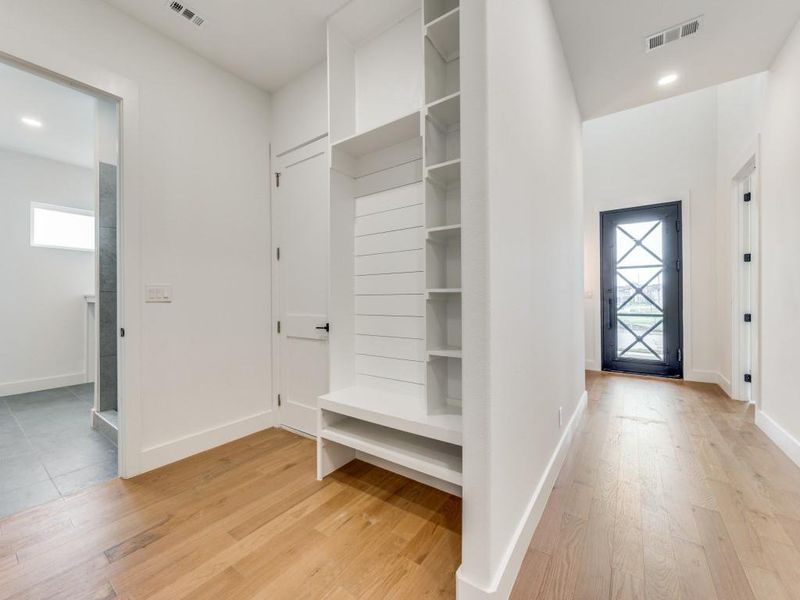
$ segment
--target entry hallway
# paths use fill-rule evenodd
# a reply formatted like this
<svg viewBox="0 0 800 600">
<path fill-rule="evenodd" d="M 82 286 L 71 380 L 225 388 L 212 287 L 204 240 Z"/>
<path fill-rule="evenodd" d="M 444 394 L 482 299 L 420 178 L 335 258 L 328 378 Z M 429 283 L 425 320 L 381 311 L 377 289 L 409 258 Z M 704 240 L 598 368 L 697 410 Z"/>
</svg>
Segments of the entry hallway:
<svg viewBox="0 0 800 600">
<path fill-rule="evenodd" d="M 461 502 L 458 498 L 357 461 L 319 482 L 315 479 L 315 442 L 277 429 L 271 429 L 127 481 L 115 480 L 82 493 L 0 521 L 0 598 L 27 598 L 109 600 L 113 598 L 160 599 L 310 599 L 347 600 L 355 598 L 452 598 L 461 547 Z"/>
<path fill-rule="evenodd" d="M 716 386 L 593 373 L 586 375 L 590 401 L 585 417 L 527 553 L 512 596 L 513 600 L 576 600 L 593 599 L 790 600 L 800 598 L 800 471 L 754 424 L 754 407 L 728 399 Z"/>
</svg>

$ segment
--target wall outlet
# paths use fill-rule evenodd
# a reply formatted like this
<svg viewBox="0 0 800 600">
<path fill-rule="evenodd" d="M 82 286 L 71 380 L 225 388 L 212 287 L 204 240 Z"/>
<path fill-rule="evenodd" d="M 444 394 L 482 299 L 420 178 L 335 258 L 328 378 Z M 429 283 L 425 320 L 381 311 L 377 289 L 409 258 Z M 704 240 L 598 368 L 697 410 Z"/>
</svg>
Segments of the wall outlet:
<svg viewBox="0 0 800 600">
<path fill-rule="evenodd" d="M 563 427 L 563 407 L 559 407 L 558 410 L 558 420 L 559 428 Z"/>
<path fill-rule="evenodd" d="M 147 285 L 145 288 L 145 301 L 148 303 L 171 303 L 173 298 L 172 285 Z"/>
</svg>

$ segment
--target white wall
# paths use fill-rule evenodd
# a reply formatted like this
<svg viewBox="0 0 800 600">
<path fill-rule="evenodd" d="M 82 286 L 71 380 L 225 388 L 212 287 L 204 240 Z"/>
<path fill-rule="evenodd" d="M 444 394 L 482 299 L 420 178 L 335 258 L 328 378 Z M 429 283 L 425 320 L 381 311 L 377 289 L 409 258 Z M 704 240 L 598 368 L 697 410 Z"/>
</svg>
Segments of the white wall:
<svg viewBox="0 0 800 600">
<path fill-rule="evenodd" d="M 746 160 L 743 152 L 756 146 L 760 94 L 765 80 L 764 75 L 757 75 L 716 87 L 676 97 L 586 122 L 584 126 L 585 252 L 585 291 L 592 296 L 584 299 L 587 369 L 601 369 L 601 304 L 599 241 L 599 211 L 679 200 L 683 201 L 684 280 L 684 374 L 687 379 L 719 383 L 729 389 L 731 321 L 730 181 Z"/>
<path fill-rule="evenodd" d="M 328 130 L 327 95 L 327 62 L 322 62 L 272 94 L 272 155 L 277 155 L 326 134 Z"/>
<path fill-rule="evenodd" d="M 732 326 L 740 326 L 742 318 L 732 319 L 732 303 L 737 291 L 733 289 L 732 272 L 740 267 L 740 249 L 731 246 L 739 243 L 733 236 L 734 221 L 738 212 L 737 204 L 742 201 L 732 190 L 733 180 L 750 157 L 757 153 L 765 91 L 768 77 L 766 72 L 723 84 L 717 87 L 717 160 L 716 164 L 717 186 L 715 247 L 717 264 L 717 330 L 716 335 L 719 383 L 728 394 L 732 394 Z"/>
<path fill-rule="evenodd" d="M 0 389 L 0 396 L 86 382 L 86 303 L 83 295 L 95 294 L 94 253 L 30 246 L 30 221 L 31 201 L 94 211 L 95 185 L 93 170 L 0 148 L 0 290 Z"/>
<path fill-rule="evenodd" d="M 465 299 L 464 458 L 465 496 L 463 562 L 459 574 L 459 595 L 464 598 L 508 595 L 560 463 L 555 453 L 584 392 L 582 293 L 582 255 L 581 120 L 554 19 L 547 0 L 517 0 L 505 2 L 479 2 L 463 4 L 462 69 L 464 116 L 464 289 L 486 290 L 486 298 Z M 487 349 L 476 347 L 473 329 L 488 324 L 488 373 L 470 357 L 473 351 L 480 358 Z M 470 129 L 469 117 L 482 121 L 479 113 L 484 100 L 488 109 L 485 118 L 486 148 L 474 147 L 481 134 Z M 485 17 L 486 86 L 480 91 L 482 38 L 479 22 Z M 484 170 L 487 197 L 482 199 L 472 194 L 484 183 L 474 170 Z M 563 407 L 564 429 L 559 429 L 558 408 Z M 472 98 L 472 93 L 486 94 L 485 100 Z M 483 243 L 482 251 L 472 246 Z"/>
<path fill-rule="evenodd" d="M 141 305 L 141 331 L 129 331 L 140 350 L 140 379 L 141 438 L 131 450 L 139 455 L 134 470 L 153 467 L 271 425 L 270 370 L 269 189 L 269 96 L 98 0 L 1 0 L 0 51 L 8 31 L 9 39 L 18 40 L 20 34 L 94 72 L 108 71 L 138 86 L 138 129 L 135 133 L 139 154 L 137 194 L 127 199 L 140 202 L 141 223 L 126 225 L 141 232 L 140 239 L 125 239 L 141 248 L 141 281 L 124 274 L 123 285 L 141 289 L 147 282 L 174 285 L 174 303 Z"/>
<path fill-rule="evenodd" d="M 800 320 L 796 311 L 800 303 L 800 271 L 797 267 L 797 258 L 800 254 L 800 167 L 800 50 L 800 25 L 798 25 L 771 69 L 766 95 L 762 144 L 762 192 L 760 264 L 761 272 L 761 406 L 757 421 L 800 465 L 800 395 L 798 391 L 797 362 L 794 350 L 800 337 Z"/>
</svg>

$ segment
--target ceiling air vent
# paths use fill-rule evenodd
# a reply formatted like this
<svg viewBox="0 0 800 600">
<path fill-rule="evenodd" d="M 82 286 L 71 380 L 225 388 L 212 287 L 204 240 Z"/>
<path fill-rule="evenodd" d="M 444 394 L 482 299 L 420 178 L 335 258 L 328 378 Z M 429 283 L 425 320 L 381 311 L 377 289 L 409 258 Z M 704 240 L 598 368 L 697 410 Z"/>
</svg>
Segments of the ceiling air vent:
<svg viewBox="0 0 800 600">
<path fill-rule="evenodd" d="M 169 9 L 185 18 L 188 21 L 199 27 L 203 25 L 205 21 L 204 17 L 199 16 L 196 12 L 177 1 L 168 1 L 167 5 Z"/>
<path fill-rule="evenodd" d="M 646 52 L 650 52 L 670 43 L 696 34 L 700 31 L 702 23 L 702 16 L 681 24 L 670 28 L 647 37 L 645 46 Z"/>
</svg>

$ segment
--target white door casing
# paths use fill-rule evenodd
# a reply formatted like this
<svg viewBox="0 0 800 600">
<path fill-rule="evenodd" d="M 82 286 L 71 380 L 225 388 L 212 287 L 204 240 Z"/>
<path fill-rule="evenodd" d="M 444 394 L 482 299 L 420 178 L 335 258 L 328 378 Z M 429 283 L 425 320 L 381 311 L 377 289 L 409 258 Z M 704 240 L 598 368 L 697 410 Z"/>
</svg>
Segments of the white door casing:
<svg viewBox="0 0 800 600">
<path fill-rule="evenodd" d="M 758 266 L 760 259 L 758 252 L 758 213 L 759 191 L 755 156 L 747 162 L 734 179 L 733 186 L 733 199 L 735 207 L 733 211 L 733 308 L 732 355 L 732 394 L 735 399 L 755 403 L 758 399 L 758 333 L 759 329 L 758 290 Z M 745 375 L 750 375 L 752 382 L 745 382 Z M 746 263 L 744 257 L 746 253 L 751 258 Z M 745 321 L 745 315 L 750 315 L 750 321 Z M 745 194 L 749 200 L 745 201 Z"/>
<path fill-rule="evenodd" d="M 327 137 L 277 156 L 274 161 L 273 194 L 273 282 L 276 305 L 274 323 L 277 340 L 277 360 L 275 366 L 275 395 L 279 397 L 278 414 L 280 426 L 315 436 L 317 396 L 328 392 L 328 332 L 323 328 L 328 322 L 328 270 L 329 209 Z"/>
</svg>

